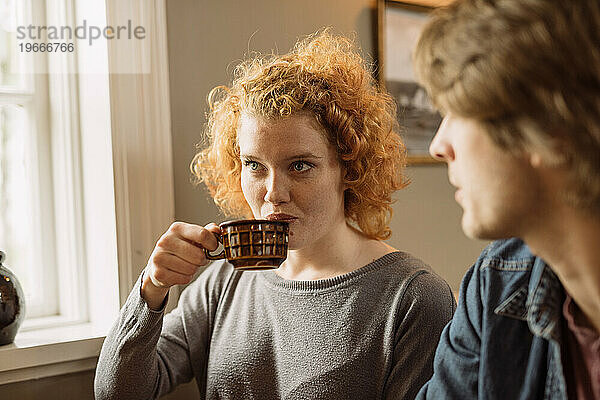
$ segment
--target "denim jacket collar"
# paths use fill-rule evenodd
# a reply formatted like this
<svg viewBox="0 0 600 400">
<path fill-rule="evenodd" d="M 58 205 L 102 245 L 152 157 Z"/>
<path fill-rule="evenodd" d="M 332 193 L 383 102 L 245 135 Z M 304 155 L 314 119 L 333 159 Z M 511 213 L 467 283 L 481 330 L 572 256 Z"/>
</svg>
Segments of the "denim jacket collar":
<svg viewBox="0 0 600 400">
<path fill-rule="evenodd" d="M 560 323 L 562 313 L 561 309 L 564 298 L 563 290 L 559 280 L 552 270 L 545 263 L 542 259 L 536 257 L 532 267 L 529 283 L 524 285 L 508 296 L 509 297 L 494 310 L 496 314 L 527 321 L 530 329 L 533 334 L 549 340 L 560 341 L 561 335 L 561 328 Z"/>
</svg>

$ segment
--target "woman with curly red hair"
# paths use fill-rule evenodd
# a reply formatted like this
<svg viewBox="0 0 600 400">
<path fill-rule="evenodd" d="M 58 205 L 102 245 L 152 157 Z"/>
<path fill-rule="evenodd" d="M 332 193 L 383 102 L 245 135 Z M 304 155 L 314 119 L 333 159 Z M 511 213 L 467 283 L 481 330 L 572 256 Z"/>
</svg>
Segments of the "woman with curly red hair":
<svg viewBox="0 0 600 400">
<path fill-rule="evenodd" d="M 210 144 L 195 157 L 190 167 L 198 180 L 206 184 L 217 204 L 228 216 L 289 221 L 290 230 L 288 259 L 275 271 L 238 271 L 226 261 L 213 262 L 182 294 L 177 308 L 163 318 L 164 303 L 170 286 L 190 283 L 197 270 L 208 262 L 202 249 L 215 250 L 219 227 L 212 222 L 204 227 L 175 222 L 158 242 L 146 268 L 103 347 L 96 377 L 97 398 L 132 398 L 135 389 L 135 398 L 154 398 L 195 377 L 202 397 L 227 399 L 374 398 L 412 398 L 432 373 L 433 354 L 442 329 L 454 312 L 454 300 L 449 286 L 421 261 L 382 242 L 390 235 L 392 193 L 408 184 L 404 176 L 405 150 L 397 131 L 395 104 L 389 95 L 379 90 L 351 41 L 325 31 L 299 42 L 288 55 L 255 58 L 238 65 L 232 86 L 215 88 L 209 96 L 210 111 L 206 134 Z"/>
</svg>

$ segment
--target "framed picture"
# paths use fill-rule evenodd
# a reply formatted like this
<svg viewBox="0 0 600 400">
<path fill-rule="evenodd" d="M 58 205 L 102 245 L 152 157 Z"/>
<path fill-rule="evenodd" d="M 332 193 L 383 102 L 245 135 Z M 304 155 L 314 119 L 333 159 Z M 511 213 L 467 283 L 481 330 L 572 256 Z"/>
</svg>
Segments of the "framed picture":
<svg viewBox="0 0 600 400">
<path fill-rule="evenodd" d="M 410 164 L 421 164 L 438 163 L 429 154 L 428 150 L 431 140 L 434 136 L 441 121 L 441 117 L 433 106 L 424 89 L 416 83 L 412 61 L 412 55 L 421 31 L 427 21 L 430 11 L 435 7 L 449 4 L 452 0 L 418 0 L 412 1 L 378 0 L 378 76 L 379 82 L 395 99 L 398 105 L 398 121 L 401 128 L 401 133 L 408 152 L 408 160 Z"/>
</svg>

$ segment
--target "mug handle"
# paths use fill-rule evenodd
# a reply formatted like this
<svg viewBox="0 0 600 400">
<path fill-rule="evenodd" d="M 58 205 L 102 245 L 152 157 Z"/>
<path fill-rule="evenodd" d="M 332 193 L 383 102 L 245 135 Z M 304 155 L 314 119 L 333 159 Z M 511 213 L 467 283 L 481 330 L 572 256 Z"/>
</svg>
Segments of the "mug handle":
<svg viewBox="0 0 600 400">
<path fill-rule="evenodd" d="M 217 260 L 226 258 L 225 253 L 225 249 L 222 250 L 219 254 L 215 255 L 211 255 L 209 251 L 205 248 L 203 248 L 205 255 L 208 260 Z M 218 242 L 222 244 L 222 234 L 215 234 L 216 237 Z"/>
</svg>

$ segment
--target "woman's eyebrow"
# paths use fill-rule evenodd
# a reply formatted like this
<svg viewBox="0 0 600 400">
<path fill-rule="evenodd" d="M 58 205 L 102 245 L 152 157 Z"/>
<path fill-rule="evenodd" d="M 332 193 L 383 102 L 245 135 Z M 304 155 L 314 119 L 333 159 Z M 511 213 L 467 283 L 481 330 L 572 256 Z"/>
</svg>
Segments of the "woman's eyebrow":
<svg viewBox="0 0 600 400">
<path fill-rule="evenodd" d="M 255 156 L 250 153 L 246 154 L 247 153 L 240 153 L 240 158 L 243 159 L 249 159 L 256 160 L 260 161 L 260 157 Z"/>
<path fill-rule="evenodd" d="M 310 153 L 302 153 L 289 157 L 285 160 L 302 159 L 322 159 L 325 157 L 314 155 L 316 154 Z"/>
<path fill-rule="evenodd" d="M 326 157 L 316 155 L 312 153 L 308 152 L 306 153 L 301 153 L 290 156 L 284 159 L 286 161 L 294 160 L 299 159 L 323 159 Z M 240 158 L 243 159 L 250 159 L 260 161 L 261 157 L 256 156 L 250 153 L 246 154 L 247 153 L 240 153 Z"/>
</svg>

